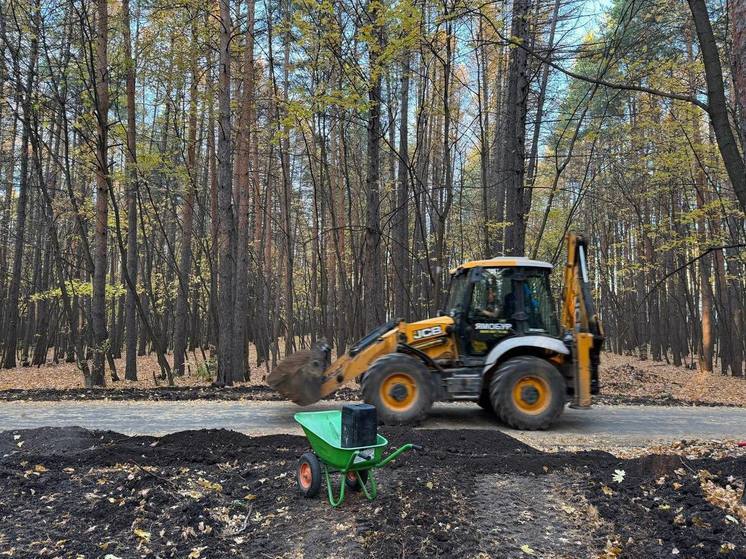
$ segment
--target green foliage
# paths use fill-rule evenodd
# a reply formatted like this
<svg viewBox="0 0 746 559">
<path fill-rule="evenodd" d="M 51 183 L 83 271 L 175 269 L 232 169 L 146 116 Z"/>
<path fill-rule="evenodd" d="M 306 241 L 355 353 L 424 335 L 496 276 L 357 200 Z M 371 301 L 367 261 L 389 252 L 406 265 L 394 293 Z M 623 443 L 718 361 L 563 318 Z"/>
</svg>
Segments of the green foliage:
<svg viewBox="0 0 746 559">
<path fill-rule="evenodd" d="M 217 362 L 215 358 L 210 357 L 205 361 L 199 362 L 197 366 L 196 373 L 197 378 L 203 381 L 208 382 L 212 381 L 215 377 L 217 373 Z"/>
<path fill-rule="evenodd" d="M 92 282 L 84 282 L 77 279 L 65 281 L 65 287 L 69 296 L 88 297 L 92 296 Z M 48 290 L 31 294 L 29 300 L 33 302 L 56 300 L 62 298 L 62 290 L 59 286 Z M 120 297 L 126 294 L 127 289 L 125 285 L 121 284 L 106 284 L 106 299 L 111 299 Z"/>
</svg>

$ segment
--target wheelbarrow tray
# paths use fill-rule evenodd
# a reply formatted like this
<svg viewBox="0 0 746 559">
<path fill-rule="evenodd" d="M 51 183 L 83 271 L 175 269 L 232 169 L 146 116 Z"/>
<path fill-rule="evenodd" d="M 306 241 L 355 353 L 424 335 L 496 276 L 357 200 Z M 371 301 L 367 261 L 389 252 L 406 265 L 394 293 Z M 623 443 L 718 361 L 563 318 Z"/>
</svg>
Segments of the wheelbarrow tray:
<svg viewBox="0 0 746 559">
<path fill-rule="evenodd" d="M 351 471 L 368 469 L 377 465 L 381 462 L 384 449 L 388 444 L 388 440 L 378 433 L 375 445 L 359 447 L 343 447 L 341 443 L 341 410 L 331 410 L 329 411 L 307 412 L 299 412 L 294 415 L 294 419 L 300 424 L 314 451 L 320 460 L 333 469 Z M 359 452 L 350 466 L 350 458 L 357 450 Z"/>
</svg>

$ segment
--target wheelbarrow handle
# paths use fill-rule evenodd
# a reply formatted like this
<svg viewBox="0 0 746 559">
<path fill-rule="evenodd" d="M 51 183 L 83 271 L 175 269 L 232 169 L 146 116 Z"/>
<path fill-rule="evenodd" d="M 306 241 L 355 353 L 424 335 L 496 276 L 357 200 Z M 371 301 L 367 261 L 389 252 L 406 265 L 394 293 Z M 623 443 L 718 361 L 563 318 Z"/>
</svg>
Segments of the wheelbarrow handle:
<svg viewBox="0 0 746 559">
<path fill-rule="evenodd" d="M 402 453 L 412 449 L 420 449 L 423 447 L 409 443 L 407 443 L 392 452 L 389 456 L 385 457 L 382 461 L 378 463 L 375 467 L 378 468 L 382 467 L 396 458 Z"/>
</svg>

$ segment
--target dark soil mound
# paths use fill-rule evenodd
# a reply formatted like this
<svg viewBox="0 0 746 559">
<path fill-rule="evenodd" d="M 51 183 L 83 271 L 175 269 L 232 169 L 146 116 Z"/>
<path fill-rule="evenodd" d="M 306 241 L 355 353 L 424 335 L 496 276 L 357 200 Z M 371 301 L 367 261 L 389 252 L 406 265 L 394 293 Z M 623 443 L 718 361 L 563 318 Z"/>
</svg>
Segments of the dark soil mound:
<svg viewBox="0 0 746 559">
<path fill-rule="evenodd" d="M 298 457 L 309 446 L 305 438 L 285 435 L 252 437 L 225 430 L 186 431 L 162 437 L 132 437 L 74 428 L 0 432 L 0 551 L 15 557 L 104 557 L 273 557 L 584 557 L 593 556 L 642 558 L 665 557 L 746 557 L 746 533 L 733 515 L 707 502 L 698 472 L 706 470 L 712 483 L 740 487 L 746 473 L 746 458 L 688 461 L 675 456 L 653 456 L 626 461 L 602 452 L 544 454 L 497 431 L 383 429 L 393 446 L 410 441 L 424 446 L 422 451 L 407 453 L 377 473 L 379 496 L 372 504 L 358 494 L 350 495 L 340 509 L 332 509 L 323 497 L 304 500 L 297 491 L 294 470 Z"/>
</svg>

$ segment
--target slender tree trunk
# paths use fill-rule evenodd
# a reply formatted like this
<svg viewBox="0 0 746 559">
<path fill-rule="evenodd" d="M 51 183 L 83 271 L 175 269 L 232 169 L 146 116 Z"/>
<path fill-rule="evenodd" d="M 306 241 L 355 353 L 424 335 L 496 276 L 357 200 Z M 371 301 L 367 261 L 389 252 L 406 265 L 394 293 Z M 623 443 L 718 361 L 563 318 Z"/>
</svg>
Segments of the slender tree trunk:
<svg viewBox="0 0 746 559">
<path fill-rule="evenodd" d="M 285 272 L 284 276 L 285 284 L 286 307 L 285 354 L 292 353 L 295 349 L 295 340 L 296 332 L 294 302 L 295 292 L 293 275 L 295 271 L 294 256 L 294 239 L 292 217 L 292 181 L 290 163 L 290 129 L 286 123 L 282 129 L 282 134 L 280 156 L 281 162 L 283 193 L 283 223 L 285 231 L 285 244 L 284 248 Z M 284 17 L 286 21 L 286 29 L 283 39 L 283 113 L 287 114 L 288 108 L 289 92 L 290 50 L 291 45 L 290 28 L 289 22 L 291 17 L 289 0 L 284 1 Z"/>
<path fill-rule="evenodd" d="M 93 290 L 91 302 L 92 329 L 94 338 L 92 380 L 93 386 L 105 386 L 104 371 L 108 340 L 106 324 L 106 283 L 108 228 L 108 204 L 109 186 L 108 163 L 108 112 L 109 108 L 108 71 L 108 4 L 106 0 L 97 0 L 96 5 L 95 90 L 96 95 L 95 112 L 97 126 L 96 145 L 96 160 L 95 177 L 96 191 L 94 251 Z"/>
<path fill-rule="evenodd" d="M 510 54 L 510 62 L 507 89 L 505 128 L 506 132 L 501 160 L 503 181 L 506 197 L 506 218 L 507 224 L 504 250 L 506 254 L 519 256 L 525 254 L 526 212 L 524 190 L 525 162 L 525 138 L 528 86 L 528 67 L 527 52 L 520 48 L 512 48 Z M 511 35 L 526 45 L 529 38 L 528 20 L 531 7 L 531 0 L 513 0 Z"/>
<path fill-rule="evenodd" d="M 401 72 L 401 98 L 399 152 L 398 185 L 393 227 L 394 233 L 393 247 L 395 280 L 394 285 L 395 313 L 397 318 L 410 319 L 409 288 L 411 284 L 411 274 L 409 248 L 409 167 L 408 132 L 409 106 L 410 52 L 404 51 Z"/>
<path fill-rule="evenodd" d="M 365 323 L 364 328 L 368 330 L 384 322 L 385 316 L 383 293 L 384 290 L 381 257 L 380 188 L 380 141 L 382 136 L 381 127 L 381 77 L 382 69 L 379 65 L 378 58 L 383 46 L 383 30 L 380 20 L 380 5 L 376 2 L 370 6 L 370 14 L 374 29 L 373 38 L 368 47 L 370 62 L 370 71 L 368 87 L 369 108 L 367 130 L 367 161 L 366 188 L 367 204 L 365 238 L 364 273 L 364 301 Z"/>
<path fill-rule="evenodd" d="M 249 0 L 247 5 L 248 13 L 248 23 L 246 35 L 246 51 L 244 60 L 243 77 L 244 81 L 238 132 L 236 162 L 238 183 L 237 188 L 237 229 L 236 274 L 236 295 L 234 325 L 234 345 L 233 352 L 234 374 L 233 378 L 237 381 L 248 380 L 249 376 L 247 337 L 247 328 L 249 304 L 249 225 L 250 199 L 252 190 L 251 157 L 252 138 L 255 134 L 253 118 L 254 86 L 254 0 Z"/>
<path fill-rule="evenodd" d="M 130 29 L 131 21 L 129 0 L 122 0 L 122 19 L 124 52 L 126 68 L 125 78 L 126 87 L 127 120 L 125 165 L 127 216 L 127 268 L 133 284 L 137 285 L 138 268 L 137 211 L 138 181 L 136 131 L 135 81 L 136 77 L 135 61 L 132 55 L 132 42 Z M 125 309 L 125 332 L 126 338 L 125 361 L 125 380 L 137 380 L 137 312 L 135 300 L 138 296 L 135 290 L 128 289 L 126 294 Z"/>
<path fill-rule="evenodd" d="M 184 374 L 188 326 L 190 322 L 188 316 L 189 296 L 191 288 L 192 242 L 193 233 L 195 194 L 198 182 L 196 161 L 197 157 L 197 129 L 198 81 L 197 52 L 193 46 L 191 66 L 191 74 L 187 142 L 187 152 L 186 163 L 188 178 L 184 195 L 181 220 L 182 230 L 178 272 L 179 276 L 175 314 L 174 333 L 174 374 L 179 376 Z M 192 39 L 196 44 L 197 38 L 196 26 L 192 26 Z"/>
<path fill-rule="evenodd" d="M 230 40 L 232 29 L 229 0 L 219 0 L 220 10 L 220 34 L 219 83 L 218 103 L 219 107 L 218 130 L 218 201 L 218 244 L 217 248 L 219 272 L 218 283 L 218 371 L 217 384 L 222 385 L 233 385 L 233 360 L 232 345 L 234 337 L 233 280 L 235 268 L 235 261 L 232 248 L 232 239 L 235 231 L 232 201 L 231 129 L 231 63 Z"/>
</svg>

